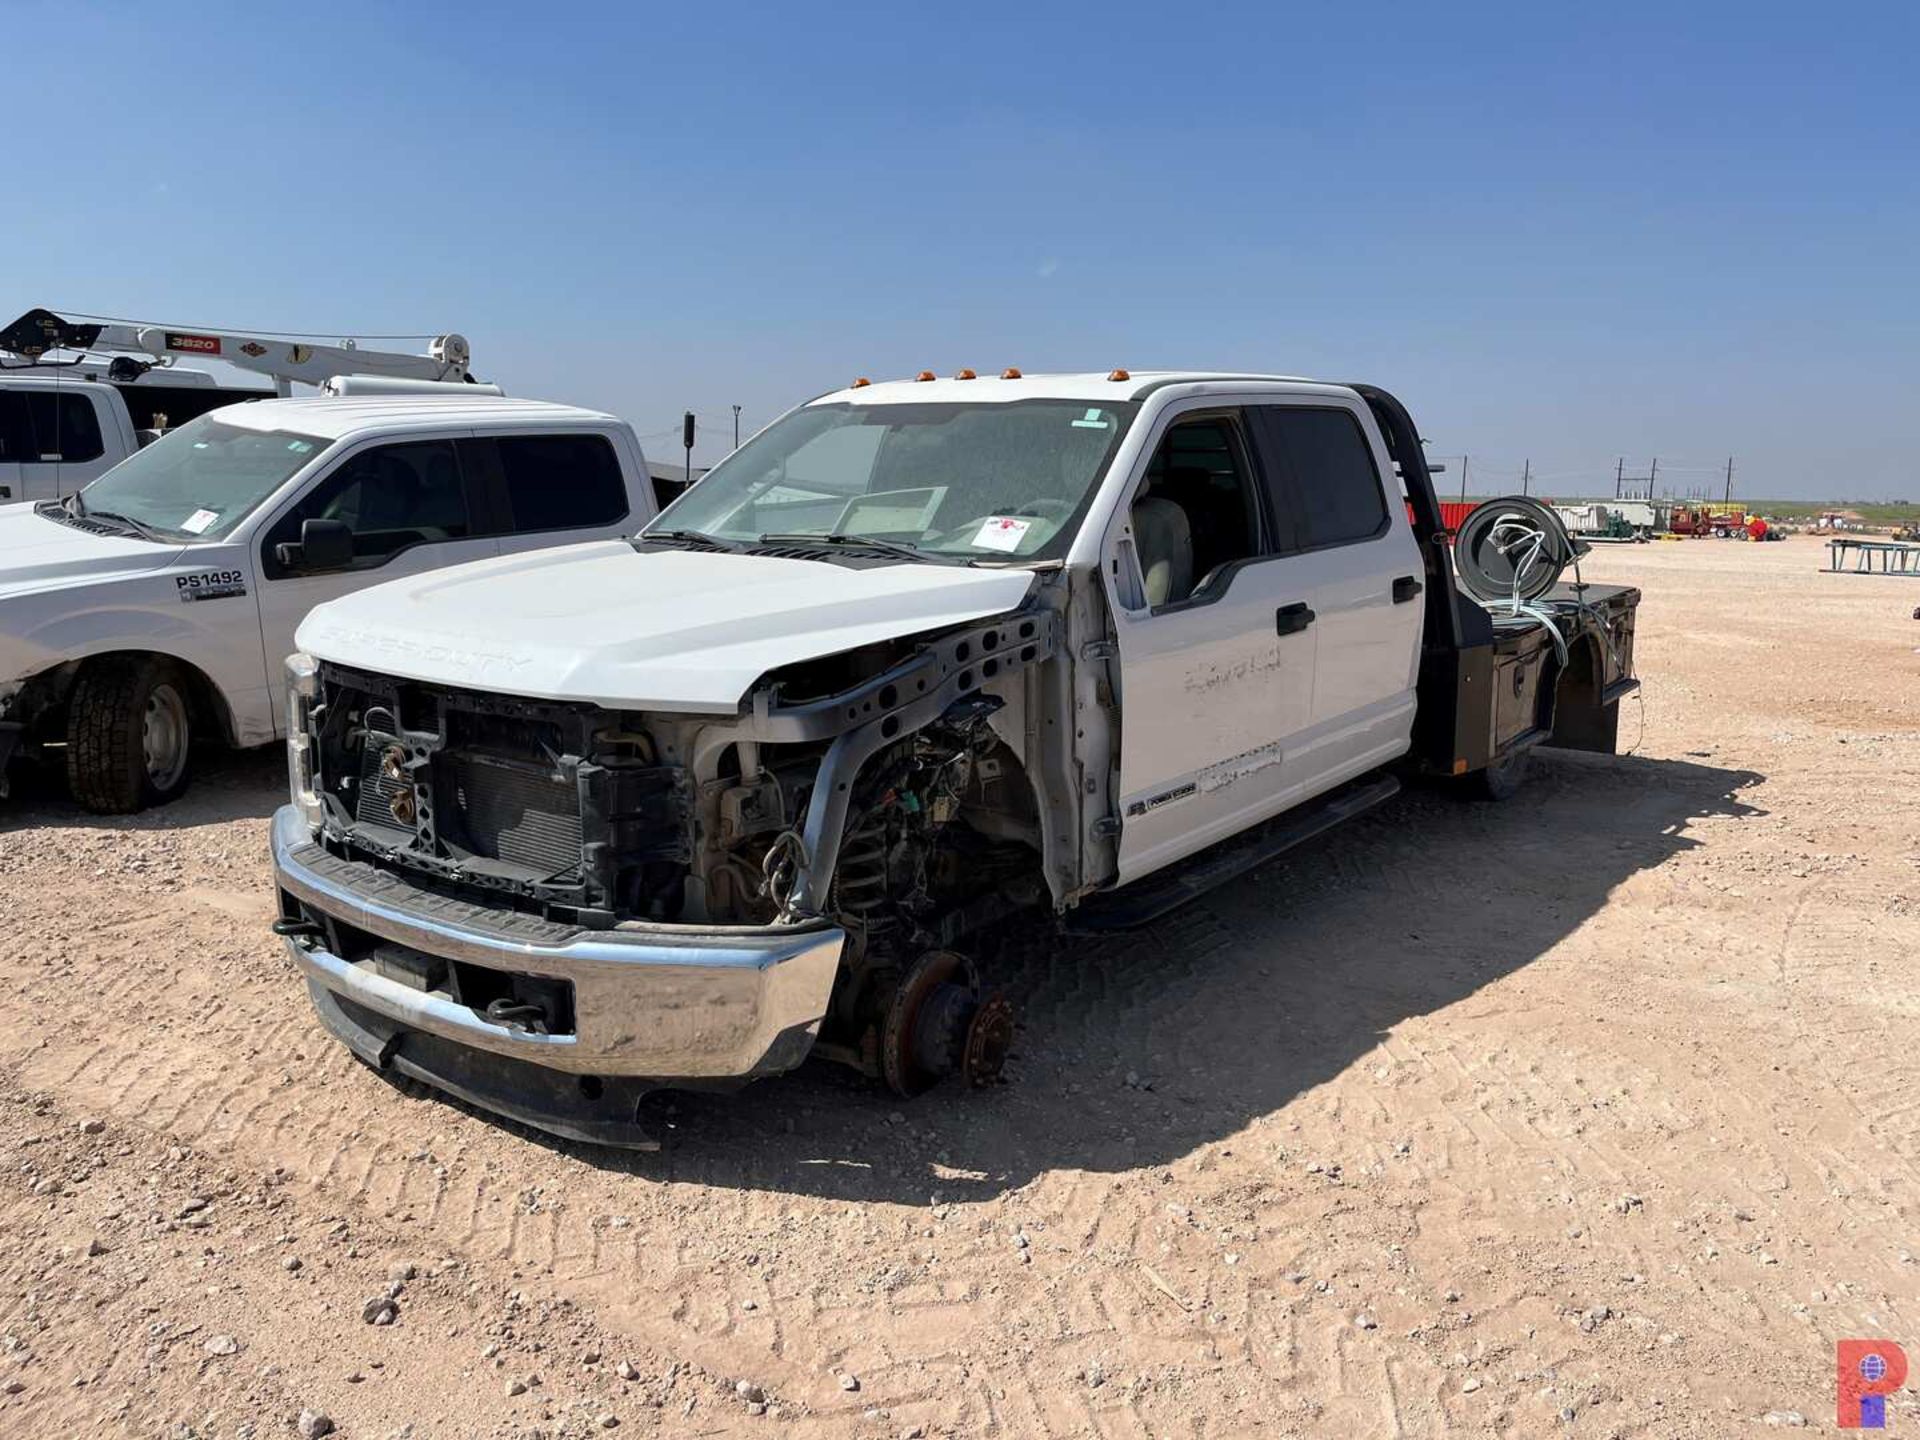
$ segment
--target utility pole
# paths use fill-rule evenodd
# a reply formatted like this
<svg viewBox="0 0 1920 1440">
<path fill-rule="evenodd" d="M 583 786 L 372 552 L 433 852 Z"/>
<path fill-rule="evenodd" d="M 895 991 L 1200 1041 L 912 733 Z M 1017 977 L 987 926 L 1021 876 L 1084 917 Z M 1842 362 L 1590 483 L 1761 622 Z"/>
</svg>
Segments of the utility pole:
<svg viewBox="0 0 1920 1440">
<path fill-rule="evenodd" d="M 739 425 L 741 410 L 742 406 L 735 403 L 732 407 L 733 419 L 733 448 L 737 450 L 740 442 Z"/>
<path fill-rule="evenodd" d="M 1462 466 L 1460 500 L 1464 503 L 1467 498 L 1469 459 L 1468 455 L 1462 454 Z"/>
<path fill-rule="evenodd" d="M 1731 498 L 1733 471 L 1733 458 L 1730 456 L 1727 462 L 1726 473 L 1725 503 L 1730 506 Z"/>
<path fill-rule="evenodd" d="M 1523 484 L 1522 493 L 1524 497 L 1530 493 L 1530 458 L 1525 460 L 1523 468 Z"/>
<path fill-rule="evenodd" d="M 1650 498 L 1654 492 L 1654 487 L 1657 480 L 1657 473 L 1658 461 L 1656 455 L 1652 461 L 1648 478 L 1648 494 Z"/>
<path fill-rule="evenodd" d="M 1616 463 L 1616 499 L 1621 498 L 1623 482 L 1624 457 L 1619 457 Z"/>
</svg>

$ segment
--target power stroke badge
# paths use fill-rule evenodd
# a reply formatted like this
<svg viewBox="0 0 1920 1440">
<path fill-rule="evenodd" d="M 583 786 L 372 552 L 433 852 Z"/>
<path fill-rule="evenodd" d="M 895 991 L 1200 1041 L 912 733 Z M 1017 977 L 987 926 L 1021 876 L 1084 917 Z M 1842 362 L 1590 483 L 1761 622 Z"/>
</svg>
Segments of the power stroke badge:
<svg viewBox="0 0 1920 1440">
<path fill-rule="evenodd" d="M 178 598 L 184 603 L 247 595 L 246 574 L 240 570 L 210 570 L 180 574 L 175 577 Z"/>
</svg>

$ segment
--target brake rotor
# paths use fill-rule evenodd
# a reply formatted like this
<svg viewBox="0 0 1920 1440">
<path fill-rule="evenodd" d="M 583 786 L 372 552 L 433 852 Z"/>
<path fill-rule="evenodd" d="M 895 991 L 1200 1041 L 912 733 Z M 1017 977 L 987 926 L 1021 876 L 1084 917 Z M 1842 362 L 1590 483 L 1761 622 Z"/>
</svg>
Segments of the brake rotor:
<svg viewBox="0 0 1920 1440">
<path fill-rule="evenodd" d="M 903 1097 L 919 1094 L 961 1066 L 966 1059 L 971 1028 L 980 1011 L 977 980 L 970 961 L 955 951 L 933 950 L 919 955 L 906 969 L 889 1000 L 881 1034 L 880 1056 L 882 1075 L 889 1088 Z"/>
</svg>

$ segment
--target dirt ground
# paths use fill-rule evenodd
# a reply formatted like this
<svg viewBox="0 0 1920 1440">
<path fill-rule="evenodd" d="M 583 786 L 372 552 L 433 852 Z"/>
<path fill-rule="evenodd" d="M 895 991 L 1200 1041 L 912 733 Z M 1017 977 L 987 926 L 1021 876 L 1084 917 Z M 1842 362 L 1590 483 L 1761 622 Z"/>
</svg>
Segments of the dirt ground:
<svg viewBox="0 0 1920 1440">
<path fill-rule="evenodd" d="M 1722 1436 L 1834 1427 L 1834 1340 L 1882 1335 L 1920 1350 L 1920 584 L 1817 573 L 1823 552 L 1808 538 L 1770 546 L 1694 541 L 1602 550 L 1586 575 L 1643 587 L 1637 658 L 1645 700 L 1625 702 L 1621 758 L 1544 756 L 1527 790 L 1503 806 L 1418 791 L 1143 933 L 1095 944 L 1045 941 L 1003 977 L 1024 1017 L 1007 1087 L 901 1103 L 827 1068 L 661 1111 L 669 1148 L 643 1156 L 557 1143 L 372 1074 L 324 1036 L 272 935 L 265 825 L 285 783 L 276 754 L 226 759 L 168 811 L 105 821 L 50 799 L 0 809 L 0 1435 L 270 1436 L 334 1426 L 344 1437 L 642 1435 L 847 1437 Z M 1894 1402 L 1894 1429 L 1920 1424 L 1911 1395 Z"/>
</svg>

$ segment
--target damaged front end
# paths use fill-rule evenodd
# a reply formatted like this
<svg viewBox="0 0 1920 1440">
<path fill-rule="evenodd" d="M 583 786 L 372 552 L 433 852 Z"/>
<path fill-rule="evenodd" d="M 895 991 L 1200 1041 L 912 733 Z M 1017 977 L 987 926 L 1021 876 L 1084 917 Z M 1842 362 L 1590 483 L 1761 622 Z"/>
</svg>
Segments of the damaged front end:
<svg viewBox="0 0 1920 1440">
<path fill-rule="evenodd" d="M 909 1094 L 954 1073 L 982 1083 L 996 1075 L 1011 1038 L 1011 1016 L 955 947 L 973 932 L 1049 895 L 1044 854 L 1061 821 L 1042 796 L 1050 782 L 1027 763 L 1032 732 L 1057 722 L 1065 684 L 1046 674 L 1060 647 L 1060 615 L 1040 601 L 1014 615 L 805 662 L 767 675 L 732 716 L 637 712 L 434 686 L 296 655 L 290 671 L 291 804 L 275 820 L 281 932 L 305 974 L 323 1021 L 363 1057 L 561 1134 L 632 1144 L 632 1107 L 649 1088 L 735 1084 L 792 1068 L 811 1052 L 848 1062 Z"/>
</svg>

